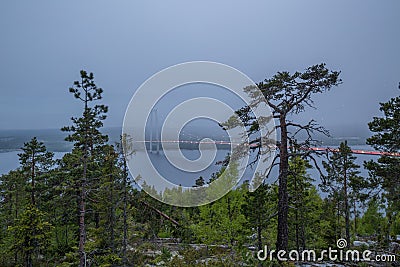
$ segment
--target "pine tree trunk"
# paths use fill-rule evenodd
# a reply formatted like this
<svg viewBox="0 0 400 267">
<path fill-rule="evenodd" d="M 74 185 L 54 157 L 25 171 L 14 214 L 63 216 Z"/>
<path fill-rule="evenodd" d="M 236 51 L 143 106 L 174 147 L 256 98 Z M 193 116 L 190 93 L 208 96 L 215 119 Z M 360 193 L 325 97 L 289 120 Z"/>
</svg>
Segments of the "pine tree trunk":
<svg viewBox="0 0 400 267">
<path fill-rule="evenodd" d="M 18 207 L 19 201 L 19 196 L 18 192 L 20 191 L 16 190 L 14 191 L 16 191 L 15 196 L 15 214 L 14 223 L 15 221 L 18 217 L 18 211 L 19 205 Z M 18 252 L 19 251 L 15 250 L 14 257 L 14 262 L 16 266 L 18 262 Z M 15 236 L 14 238 L 14 242 L 16 242 L 15 240 Z"/>
<path fill-rule="evenodd" d="M 80 200 L 79 208 L 80 212 L 79 217 L 79 245 L 80 267 L 85 267 L 86 263 L 85 241 L 86 237 L 85 226 L 86 201 L 86 188 L 87 178 L 88 144 L 88 123 L 87 119 L 88 115 L 88 95 L 87 90 L 85 96 L 85 100 L 84 119 L 86 120 L 84 142 L 83 168 L 83 174 L 81 183 Z"/>
<path fill-rule="evenodd" d="M 69 236 L 68 231 L 68 224 L 66 224 L 65 227 L 65 233 L 66 247 L 69 247 L 68 238 L 68 234 Z"/>
<path fill-rule="evenodd" d="M 114 181 L 112 173 L 113 167 L 113 163 L 110 159 L 110 172 L 109 176 L 110 188 L 110 192 L 109 199 L 111 207 L 110 208 L 110 244 L 111 250 L 114 254 L 115 250 L 115 212 L 114 193 Z M 110 154 L 110 158 L 112 157 Z"/>
<path fill-rule="evenodd" d="M 33 208 L 35 205 L 35 150 L 33 150 L 32 153 L 32 157 L 31 174 L 31 201 Z"/>
<path fill-rule="evenodd" d="M 127 205 L 127 167 L 125 158 L 123 159 L 124 167 L 123 173 L 124 177 L 123 184 L 124 189 L 123 206 L 123 246 L 122 250 L 123 258 L 123 266 L 126 266 L 127 264 L 127 258 L 126 254 L 127 250 Z"/>
<path fill-rule="evenodd" d="M 300 236 L 302 250 L 305 250 L 306 248 L 306 240 L 305 231 L 305 227 L 304 223 L 302 223 L 301 228 L 301 236 L 300 234 L 301 238 Z"/>
<path fill-rule="evenodd" d="M 58 247 L 60 247 L 60 240 L 59 233 L 59 229 L 58 225 L 61 223 L 57 220 L 59 219 L 55 219 L 54 222 L 55 222 L 54 225 L 55 239 L 57 248 Z M 57 218 L 58 217 L 57 214 L 57 210 L 55 207 L 54 211 L 54 215 L 53 213 L 54 218 Z"/>
<path fill-rule="evenodd" d="M 31 267 L 33 266 L 32 261 L 31 253 L 29 250 L 26 255 L 26 267 Z"/>
<path fill-rule="evenodd" d="M 300 251 L 300 238 L 299 227 L 299 223 L 298 219 L 299 220 L 297 207 L 296 206 L 295 215 L 295 233 L 296 243 L 296 247 L 297 251 Z"/>
<path fill-rule="evenodd" d="M 297 177 L 296 173 L 293 174 L 294 178 L 294 182 L 295 206 L 295 229 L 296 247 L 297 251 L 300 251 L 300 247 L 299 226 L 299 198 L 297 184 Z M 298 170 L 293 170 L 296 171 Z"/>
<path fill-rule="evenodd" d="M 353 209 L 354 211 L 354 234 L 357 235 L 357 213 L 356 204 L 356 200 L 354 199 Z"/>
<path fill-rule="evenodd" d="M 262 221 L 263 219 L 261 214 L 259 213 L 257 213 L 257 246 L 258 250 L 262 250 L 262 232 L 263 226 Z M 258 207 L 262 207 L 262 201 L 259 200 L 261 199 L 257 197 L 257 205 Z"/>
<path fill-rule="evenodd" d="M 86 179 L 87 167 L 87 163 L 86 154 L 84 157 L 84 168 L 82 181 L 81 188 L 80 198 L 80 202 L 79 227 L 79 247 L 80 263 L 80 267 L 84 267 L 85 265 L 86 260 L 85 249 L 85 218 L 86 196 Z"/>
<path fill-rule="evenodd" d="M 261 250 L 262 248 L 262 229 L 261 225 L 258 225 L 257 228 L 257 244 L 258 250 Z"/>
<path fill-rule="evenodd" d="M 346 238 L 347 244 L 350 244 L 350 219 L 349 208 L 347 190 L 347 161 L 346 157 L 348 156 L 345 156 L 344 163 L 344 192 L 345 218 L 345 226 Z"/>
<path fill-rule="evenodd" d="M 287 188 L 288 164 L 288 148 L 287 141 L 288 143 L 287 131 L 287 127 L 284 113 L 280 117 L 281 143 L 279 149 L 280 149 L 279 180 L 278 205 L 278 225 L 277 242 L 276 246 L 277 250 L 283 250 L 287 251 L 288 245 L 288 195 Z"/>
<path fill-rule="evenodd" d="M 337 214 L 336 230 L 336 239 L 337 241 L 340 237 L 341 239 L 341 234 L 342 230 L 340 224 L 340 202 L 339 197 L 338 195 L 337 204 L 337 212 L 336 216 Z"/>
</svg>

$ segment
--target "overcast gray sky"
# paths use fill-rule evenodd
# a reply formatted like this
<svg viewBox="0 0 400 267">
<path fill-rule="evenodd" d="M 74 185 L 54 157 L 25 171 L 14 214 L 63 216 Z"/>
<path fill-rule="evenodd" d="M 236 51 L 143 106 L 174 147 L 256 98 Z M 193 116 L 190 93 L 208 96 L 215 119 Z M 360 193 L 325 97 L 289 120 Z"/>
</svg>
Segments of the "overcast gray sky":
<svg viewBox="0 0 400 267">
<path fill-rule="evenodd" d="M 79 70 L 84 69 L 94 72 L 97 84 L 105 89 L 104 102 L 111 108 L 105 126 L 121 126 L 125 110 L 135 89 L 152 75 L 166 67 L 179 63 L 196 60 L 209 60 L 227 64 L 240 70 L 257 82 L 281 70 L 300 71 L 311 65 L 325 62 L 329 68 L 342 71 L 343 85 L 326 94 L 316 97 L 317 111 L 310 111 L 301 115 L 301 121 L 314 117 L 324 125 L 365 125 L 375 115 L 379 115 L 379 103 L 399 94 L 397 87 L 400 77 L 400 41 L 399 22 L 400 0 L 373 1 L 369 0 L 351 1 L 346 0 L 324 1 L 319 0 L 265 1 L 204 0 L 200 1 L 132 1 L 79 0 L 59 1 L 49 0 L 21 1 L 5 0 L 0 2 L 0 129 L 59 128 L 70 123 L 69 117 L 81 114 L 81 106 L 68 92 L 68 88 L 79 76 Z"/>
</svg>

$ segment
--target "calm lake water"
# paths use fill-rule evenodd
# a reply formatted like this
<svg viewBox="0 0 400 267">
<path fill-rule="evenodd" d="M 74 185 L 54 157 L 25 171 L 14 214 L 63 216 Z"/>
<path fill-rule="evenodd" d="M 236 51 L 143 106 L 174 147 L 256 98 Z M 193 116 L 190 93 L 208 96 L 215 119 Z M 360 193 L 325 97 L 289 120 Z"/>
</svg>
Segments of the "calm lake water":
<svg viewBox="0 0 400 267">
<path fill-rule="evenodd" d="M 50 151 L 65 151 L 63 152 L 55 152 L 55 158 L 60 158 L 71 149 L 72 144 L 63 140 L 66 134 L 56 129 L 51 129 L 47 130 L 4 130 L 0 131 L 0 175 L 15 169 L 19 166 L 19 161 L 18 154 L 22 151 L 15 151 L 19 148 L 33 136 L 37 136 L 38 140 L 43 142 Z M 213 164 L 210 164 L 205 170 L 198 172 L 185 172 L 173 167 L 163 155 L 163 150 L 158 154 L 154 153 L 150 155 L 152 161 L 154 165 L 161 174 L 166 177 L 172 182 L 186 186 L 192 186 L 196 180 L 201 176 L 207 181 L 213 173 L 218 172 L 222 166 L 214 164 L 218 161 L 223 160 L 229 151 L 223 148 L 219 148 Z M 344 137 L 330 140 L 324 144 L 337 144 L 330 147 L 337 147 L 338 143 L 345 139 L 349 139 L 349 143 L 358 144 L 362 144 L 365 139 L 360 137 Z M 110 136 L 110 143 L 118 142 L 121 129 L 117 127 L 115 128 L 104 128 L 105 133 Z M 181 149 L 182 153 L 189 159 L 194 160 L 200 156 L 199 150 Z M 377 159 L 377 156 L 357 155 L 356 162 L 362 167 L 364 160 Z M 309 173 L 316 180 L 315 183 L 319 184 L 319 174 L 315 169 L 310 169 Z M 373 150 L 368 145 L 351 145 L 352 149 Z M 268 182 L 274 182 L 278 175 L 277 168 L 271 172 L 271 177 Z M 242 180 L 249 180 L 252 176 L 252 171 L 250 168 L 244 175 Z M 361 168 L 361 173 L 366 176 L 367 172 Z M 364 136 L 359 131 L 355 136 Z M 194 135 L 198 129 L 192 129 Z M 318 159 L 319 165 L 323 159 Z M 351 136 L 349 135 L 337 135 L 340 136 Z M 140 154 L 145 152 L 136 152 Z M 204 133 L 205 137 L 209 137 Z"/>
<path fill-rule="evenodd" d="M 5 174 L 12 170 L 14 170 L 19 167 L 19 159 L 18 154 L 22 152 L 20 151 L 12 151 L 8 152 L 4 152 L 0 153 L 0 175 Z M 67 152 L 54 152 L 54 156 L 56 159 L 60 159 Z"/>
<path fill-rule="evenodd" d="M 223 160 L 229 151 L 227 150 L 218 150 L 214 163 L 207 168 L 202 171 L 193 173 L 187 172 L 182 171 L 173 167 L 166 159 L 163 155 L 162 151 L 158 154 L 154 153 L 150 154 L 151 159 L 154 165 L 161 174 L 166 176 L 170 178 L 172 182 L 184 185 L 191 186 L 193 185 L 195 180 L 202 176 L 206 181 L 211 177 L 212 173 L 218 172 L 221 166 L 216 164 L 215 162 Z M 19 159 L 18 155 L 22 151 L 11 151 L 9 152 L 4 152 L 0 153 L 0 175 L 5 174 L 12 170 L 14 170 L 19 167 Z M 199 152 L 195 150 L 184 150 L 183 153 L 186 157 L 192 160 L 198 158 Z M 62 157 L 66 152 L 54 152 L 56 160 Z M 136 152 L 139 153 L 145 153 L 143 152 Z"/>
<path fill-rule="evenodd" d="M 192 186 L 196 180 L 201 176 L 207 181 L 211 177 L 212 173 L 219 172 L 221 165 L 212 164 L 203 171 L 190 173 L 191 172 L 185 172 L 175 168 L 169 163 L 163 155 L 162 150 L 159 154 L 151 153 L 151 159 L 153 163 L 157 168 L 161 174 L 165 175 L 172 182 L 186 186 Z M 19 165 L 18 153 L 22 151 L 12 151 L 10 152 L 4 152 L 0 153 L 0 175 L 5 174 L 12 170 L 16 169 Z M 357 157 L 356 163 L 361 166 L 361 175 L 365 176 L 369 173 L 362 168 L 364 161 L 378 158 L 377 156 L 361 155 L 356 155 Z M 183 154 L 190 159 L 196 159 L 199 155 L 199 151 L 195 150 L 183 150 Z M 224 159 L 229 151 L 224 149 L 218 151 L 214 162 Z M 315 178 L 315 184 L 319 184 L 319 173 L 314 169 L 310 169 L 309 172 L 311 176 Z M 352 146 L 353 149 L 372 150 L 368 145 L 360 145 L 358 146 Z M 247 179 L 252 176 L 251 170 L 246 171 L 242 181 Z M 67 152 L 55 152 L 55 158 L 60 158 Z M 271 172 L 271 177 L 276 177 L 278 176 L 277 168 Z M 321 164 L 322 159 L 318 159 L 319 164 Z M 144 153 L 143 151 L 138 153 Z M 271 181 L 275 179 L 271 178 Z"/>
</svg>

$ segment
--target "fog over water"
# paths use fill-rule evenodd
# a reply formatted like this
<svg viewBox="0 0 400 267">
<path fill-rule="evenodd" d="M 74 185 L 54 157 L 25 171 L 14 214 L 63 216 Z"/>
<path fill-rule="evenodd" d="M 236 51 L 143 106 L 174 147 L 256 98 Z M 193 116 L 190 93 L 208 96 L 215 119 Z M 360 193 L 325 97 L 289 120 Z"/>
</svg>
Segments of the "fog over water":
<svg viewBox="0 0 400 267">
<path fill-rule="evenodd" d="M 32 134 L 38 135 L 39 140 L 43 141 L 50 151 L 55 151 L 55 158 L 59 159 L 66 153 L 71 151 L 71 144 L 62 140 L 66 134 L 61 133 L 56 129 L 53 130 L 33 131 L 20 131 L 14 132 L 4 131 L 0 131 L 0 174 L 4 174 L 19 167 L 19 161 L 18 154 L 22 151 L 17 149 L 23 146 L 23 143 L 28 141 L 32 138 Z M 164 158 L 162 149 L 159 153 L 154 152 L 149 154 L 152 162 L 158 171 L 172 182 L 186 186 L 192 186 L 197 178 L 202 176 L 207 182 L 212 174 L 218 172 L 222 166 L 215 164 L 215 163 L 224 159 L 230 150 L 219 148 L 215 159 L 213 160 L 214 164 L 210 164 L 210 166 L 203 171 L 190 173 L 175 168 Z M 370 150 L 374 150 L 364 143 L 364 139 L 356 138 L 350 139 L 349 143 L 353 149 Z M 110 135 L 110 143 L 116 143 L 121 129 L 117 128 L 103 130 Z M 187 158 L 193 160 L 199 157 L 199 151 L 195 149 L 183 149 L 182 152 Z M 377 156 L 361 155 L 357 155 L 356 163 L 362 166 L 365 160 L 377 159 Z M 341 141 L 349 137 L 348 135 L 343 137 L 336 137 L 330 140 L 329 147 L 337 147 Z M 319 173 L 313 168 L 308 171 L 315 180 L 315 184 L 319 184 Z M 277 168 L 274 168 L 269 179 L 266 181 L 269 183 L 275 182 L 278 175 Z M 250 167 L 245 173 L 241 181 L 248 180 L 252 175 L 252 170 Z M 367 172 L 361 167 L 361 175 L 367 175 Z M 143 150 L 136 153 L 145 153 Z M 321 164 L 322 158 L 317 161 Z M 194 128 L 196 131 L 200 128 Z M 11 138 L 13 133 L 15 137 Z"/>
</svg>

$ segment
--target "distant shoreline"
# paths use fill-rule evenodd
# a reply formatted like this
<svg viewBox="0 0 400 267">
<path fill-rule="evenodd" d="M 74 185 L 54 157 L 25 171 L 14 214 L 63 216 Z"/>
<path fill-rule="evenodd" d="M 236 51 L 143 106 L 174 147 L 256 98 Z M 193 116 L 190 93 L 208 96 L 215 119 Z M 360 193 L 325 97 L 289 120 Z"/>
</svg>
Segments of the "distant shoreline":
<svg viewBox="0 0 400 267">
<path fill-rule="evenodd" d="M 5 153 L 15 151 L 20 151 L 24 144 L 34 137 L 37 137 L 39 141 L 43 142 L 49 151 L 54 152 L 69 152 L 73 149 L 73 144 L 64 140 L 68 133 L 63 132 L 59 129 L 34 129 L 26 130 L 19 129 L 15 130 L 0 130 L 0 153 Z M 317 136 L 314 138 L 321 140 L 320 146 L 338 147 L 342 141 L 347 140 L 350 146 L 365 145 L 365 141 L 367 137 L 365 133 L 360 132 L 358 136 L 354 130 L 346 129 L 336 129 L 338 134 L 331 137 L 321 136 Z M 196 136 L 190 139 L 185 138 L 185 141 L 199 141 L 207 137 L 211 139 L 218 140 L 222 138 L 215 136 L 211 133 L 207 132 L 206 129 L 201 129 L 195 126 L 195 128 L 187 130 L 188 136 Z M 109 143 L 112 144 L 119 142 L 122 129 L 121 127 L 104 127 L 101 131 L 109 136 Z M 180 144 L 180 149 L 186 149 L 197 150 L 199 145 L 194 144 Z M 218 149 L 229 149 L 229 145 L 216 144 Z"/>
</svg>

